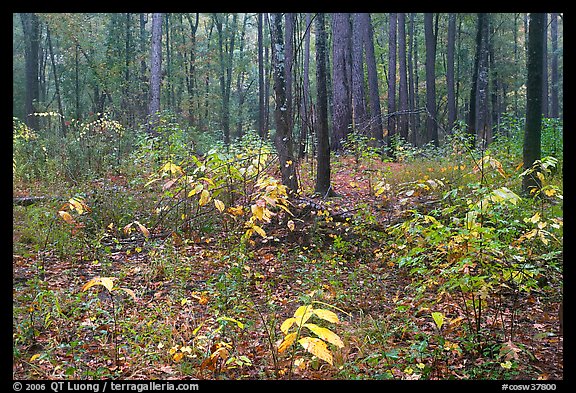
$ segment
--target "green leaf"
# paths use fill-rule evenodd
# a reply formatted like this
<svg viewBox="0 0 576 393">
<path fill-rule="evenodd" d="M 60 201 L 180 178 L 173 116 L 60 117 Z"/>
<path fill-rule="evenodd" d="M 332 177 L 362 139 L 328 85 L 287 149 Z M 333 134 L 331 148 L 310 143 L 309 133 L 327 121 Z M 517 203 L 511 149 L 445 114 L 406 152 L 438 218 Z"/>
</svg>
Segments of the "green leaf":
<svg viewBox="0 0 576 393">
<path fill-rule="evenodd" d="M 431 314 L 433 319 L 437 326 L 440 330 L 443 325 L 445 317 L 444 314 L 443 314 L 439 312 L 432 312 Z"/>
</svg>

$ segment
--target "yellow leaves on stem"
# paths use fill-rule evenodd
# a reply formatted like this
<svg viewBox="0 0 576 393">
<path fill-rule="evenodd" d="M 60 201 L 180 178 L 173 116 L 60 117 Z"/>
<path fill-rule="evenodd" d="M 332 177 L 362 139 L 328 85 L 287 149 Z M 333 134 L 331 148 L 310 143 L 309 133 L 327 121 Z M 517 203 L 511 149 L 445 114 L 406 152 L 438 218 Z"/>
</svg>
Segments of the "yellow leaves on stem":
<svg viewBox="0 0 576 393">
<path fill-rule="evenodd" d="M 318 325 L 314 323 L 308 323 L 309 319 L 313 316 L 332 323 L 339 323 L 338 317 L 334 312 L 324 309 L 315 309 L 310 305 L 298 307 L 293 316 L 287 319 L 281 324 L 280 329 L 285 336 L 278 348 L 278 353 L 283 353 L 297 341 L 305 350 L 332 365 L 333 361 L 332 353 L 328 347 L 327 342 L 339 348 L 343 348 L 344 344 L 338 335 L 329 329 Z M 310 337 L 308 336 L 300 337 L 303 327 L 315 334 L 318 337 Z M 295 325 L 299 328 L 295 331 L 289 333 L 290 328 Z"/>
</svg>

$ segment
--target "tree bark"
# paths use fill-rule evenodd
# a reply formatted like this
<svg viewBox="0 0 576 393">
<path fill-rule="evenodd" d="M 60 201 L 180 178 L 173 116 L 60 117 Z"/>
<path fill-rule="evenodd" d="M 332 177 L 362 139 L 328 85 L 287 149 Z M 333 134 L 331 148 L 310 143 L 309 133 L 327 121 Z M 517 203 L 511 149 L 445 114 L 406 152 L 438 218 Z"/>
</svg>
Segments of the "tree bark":
<svg viewBox="0 0 576 393">
<path fill-rule="evenodd" d="M 449 16 L 447 49 L 447 71 L 446 75 L 447 85 L 447 94 L 448 120 L 447 131 L 451 132 L 457 119 L 457 114 L 455 94 L 455 81 L 454 64 L 455 66 L 454 56 L 456 32 L 456 13 L 450 13 Z"/>
<path fill-rule="evenodd" d="M 406 13 L 398 13 L 398 54 L 399 76 L 399 109 L 400 113 L 398 117 L 397 126 L 399 134 L 405 142 L 408 140 L 408 110 L 409 106 L 408 99 L 407 64 L 406 55 Z"/>
<path fill-rule="evenodd" d="M 60 90 L 59 76 L 57 72 L 54 54 L 53 47 L 51 39 L 50 29 L 47 27 L 47 38 L 48 46 L 51 62 L 53 73 L 55 86 L 55 90 L 60 118 L 60 123 L 62 135 L 65 138 L 67 134 L 67 130 L 64 115 L 61 95 Z"/>
<path fill-rule="evenodd" d="M 310 40 L 311 18 L 311 13 L 306 13 L 306 23 L 304 39 L 304 51 L 303 74 L 303 82 L 301 108 L 301 126 L 299 142 L 299 158 L 303 159 L 306 153 L 307 137 L 312 130 L 313 132 L 311 113 L 310 109 L 311 104 L 309 74 L 310 54 Z"/>
<path fill-rule="evenodd" d="M 544 15 L 543 46 L 543 65 L 542 98 L 542 113 L 544 117 L 548 117 L 549 113 L 549 102 L 548 98 L 549 94 L 548 75 L 548 38 L 547 19 L 548 14 L 546 12 Z"/>
<path fill-rule="evenodd" d="M 324 196 L 329 196 L 331 190 L 330 175 L 330 149 L 328 123 L 328 113 L 327 102 L 328 98 L 326 82 L 327 82 L 326 61 L 326 41 L 325 18 L 323 13 L 318 13 L 316 19 L 316 75 L 317 97 L 317 119 L 316 130 L 318 147 L 317 148 L 317 171 L 315 191 Z"/>
<path fill-rule="evenodd" d="M 426 120 L 427 142 L 432 142 L 435 146 L 439 146 L 436 112 L 436 97 L 435 74 L 435 51 L 436 41 L 433 29 L 433 13 L 424 13 L 424 20 L 426 48 L 426 100 L 427 116 Z"/>
<path fill-rule="evenodd" d="M 389 16 L 388 53 L 388 120 L 387 124 L 388 130 L 388 146 L 391 147 L 393 137 L 396 133 L 396 122 L 397 118 L 395 113 L 396 111 L 396 60 L 397 38 L 397 13 L 390 13 Z"/>
<path fill-rule="evenodd" d="M 148 125 L 148 132 L 151 134 L 157 134 L 156 128 L 160 109 L 160 97 L 161 77 L 162 55 L 162 13 L 154 13 L 152 16 L 152 32 L 151 51 L 150 96 L 148 111 L 149 120 Z"/>
<path fill-rule="evenodd" d="M 552 48 L 551 71 L 551 98 L 550 117 L 555 118 L 559 118 L 559 87 L 558 64 L 558 13 L 551 13 L 551 40 Z"/>
<path fill-rule="evenodd" d="M 364 134 L 364 130 L 367 116 L 365 98 L 363 56 L 363 35 L 361 19 L 361 15 L 355 12 L 352 16 L 352 38 L 353 42 L 352 49 L 352 107 L 354 128 Z"/>
<path fill-rule="evenodd" d="M 347 136 L 349 132 L 349 128 L 352 123 L 351 94 L 350 80 L 348 79 L 350 63 L 349 57 L 351 53 L 350 48 L 351 33 L 350 18 L 350 13 L 334 13 L 333 18 L 333 88 L 332 92 L 333 100 L 333 127 L 332 150 L 339 150 L 342 146 L 342 142 Z"/>
<path fill-rule="evenodd" d="M 264 49 L 263 40 L 263 17 L 262 13 L 258 13 L 257 20 L 257 34 L 258 56 L 258 75 L 259 79 L 258 86 L 259 94 L 258 121 L 258 132 L 260 137 L 263 138 L 267 136 L 267 130 L 265 124 L 265 108 L 264 99 L 265 95 L 264 82 L 264 62 L 263 47 Z"/>
<path fill-rule="evenodd" d="M 36 106 L 38 103 L 40 91 L 39 88 L 39 57 L 40 35 L 40 28 L 38 16 L 33 13 L 20 13 L 25 41 L 25 71 L 26 79 L 25 112 L 25 117 L 24 122 L 30 128 L 37 131 L 39 127 L 39 118 L 35 114 L 37 110 Z"/>
<path fill-rule="evenodd" d="M 525 170 L 532 167 L 535 161 L 541 159 L 541 139 L 542 105 L 543 67 L 543 42 L 544 34 L 545 14 L 541 13 L 530 13 L 530 19 L 528 36 L 527 82 L 526 86 L 527 88 L 526 119 L 524 135 L 523 154 L 523 165 Z M 522 189 L 523 193 L 528 194 L 535 188 L 540 187 L 540 180 L 533 173 L 524 176 L 522 180 Z"/>
<path fill-rule="evenodd" d="M 373 29 L 370 14 L 368 13 L 361 13 L 364 29 L 364 44 L 366 56 L 366 60 L 368 81 L 370 117 L 371 132 L 372 136 L 380 147 L 384 143 L 383 131 L 383 126 L 381 113 L 380 98 L 378 83 L 378 79 L 374 46 Z"/>
<path fill-rule="evenodd" d="M 276 104 L 274 113 L 276 126 L 276 135 L 274 141 L 278 153 L 283 183 L 291 193 L 297 193 L 298 189 L 298 181 L 295 169 L 292 141 L 292 130 L 289 128 L 290 124 L 287 112 L 285 70 L 285 53 L 284 38 L 282 28 L 282 14 L 278 13 L 271 13 L 270 16 L 273 65 L 275 100 Z"/>
</svg>

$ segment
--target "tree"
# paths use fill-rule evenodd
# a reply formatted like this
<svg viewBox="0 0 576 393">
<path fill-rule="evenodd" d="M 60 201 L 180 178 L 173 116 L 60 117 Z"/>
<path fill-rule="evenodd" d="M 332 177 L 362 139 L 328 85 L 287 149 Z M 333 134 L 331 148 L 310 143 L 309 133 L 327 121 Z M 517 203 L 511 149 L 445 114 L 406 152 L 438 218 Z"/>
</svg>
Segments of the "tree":
<svg viewBox="0 0 576 393">
<path fill-rule="evenodd" d="M 447 129 L 450 133 L 455 123 L 457 118 L 455 91 L 455 75 L 454 71 L 455 59 L 454 55 L 456 32 L 456 13 L 450 13 L 449 16 L 447 50 L 447 69 L 446 73 L 447 91 L 448 121 Z"/>
<path fill-rule="evenodd" d="M 156 133 L 155 129 L 158 121 L 158 116 L 160 109 L 160 95 L 161 75 L 162 53 L 162 13 L 154 13 L 152 16 L 152 31 L 151 54 L 150 91 L 150 97 L 148 111 L 149 120 L 148 127 L 148 132 L 154 134 Z"/>
<path fill-rule="evenodd" d="M 364 37 L 361 20 L 361 15 L 355 12 L 352 16 L 352 107 L 354 127 L 362 132 L 364 131 L 367 116 L 365 100 L 364 79 L 363 41 Z"/>
<path fill-rule="evenodd" d="M 306 25 L 304 37 L 304 51 L 303 74 L 303 80 L 301 104 L 301 126 L 299 142 L 299 152 L 298 156 L 300 160 L 305 157 L 306 151 L 307 137 L 313 130 L 311 112 L 310 108 L 311 104 L 309 72 L 310 58 L 310 40 L 311 18 L 311 14 L 306 12 Z"/>
<path fill-rule="evenodd" d="M 325 18 L 323 12 L 316 15 L 316 75 L 317 97 L 317 123 L 316 128 L 318 148 L 317 149 L 317 171 L 315 191 L 324 196 L 329 196 L 331 192 L 330 177 L 330 150 L 328 124 L 327 91 L 326 52 L 326 43 Z"/>
<path fill-rule="evenodd" d="M 221 125 L 224 136 L 224 143 L 229 146 L 230 140 L 230 101 L 232 73 L 234 51 L 235 39 L 237 27 L 237 15 L 235 12 L 232 16 L 231 26 L 226 23 L 226 31 L 223 30 L 222 14 L 213 13 L 213 17 L 218 35 L 218 49 L 220 68 L 220 74 L 219 79 L 220 83 L 221 103 Z M 228 20 L 228 15 L 225 16 L 226 21 Z"/>
<path fill-rule="evenodd" d="M 264 99 L 265 95 L 264 80 L 265 77 L 264 72 L 264 58 L 263 51 L 264 53 L 263 36 L 263 17 L 262 13 L 258 13 L 257 22 L 257 34 L 258 56 L 258 76 L 259 80 L 258 87 L 259 95 L 258 118 L 258 133 L 260 137 L 264 138 L 267 134 L 267 130 L 265 122 L 266 117 L 265 110 L 265 106 Z"/>
<path fill-rule="evenodd" d="M 333 41 L 333 87 L 332 91 L 333 101 L 333 127 L 332 150 L 338 150 L 342 147 L 341 143 L 345 139 L 349 132 L 349 127 L 352 122 L 351 93 L 350 78 L 350 58 L 351 53 L 350 46 L 351 35 L 350 14 L 346 13 L 333 13 L 333 29 L 332 33 Z"/>
<path fill-rule="evenodd" d="M 406 53 L 406 13 L 398 13 L 398 54 L 399 76 L 399 112 L 400 112 L 397 123 L 397 128 L 400 135 L 405 141 L 408 139 L 408 110 L 409 106 L 408 99 L 407 64 Z"/>
<path fill-rule="evenodd" d="M 433 13 L 424 13 L 424 20 L 425 36 L 426 58 L 426 99 L 427 119 L 426 117 L 427 142 L 432 142 L 435 146 L 439 146 L 438 133 L 436 114 L 436 97 L 435 74 L 436 42 L 436 38 L 433 29 Z"/>
<path fill-rule="evenodd" d="M 559 88 L 558 65 L 558 13 L 551 13 L 551 40 L 552 48 L 551 71 L 551 94 L 550 113 L 550 117 L 555 118 L 559 118 Z"/>
<path fill-rule="evenodd" d="M 541 13 L 530 13 L 528 40 L 527 79 L 526 85 L 527 91 L 526 118 L 524 134 L 523 153 L 523 166 L 525 170 L 531 168 L 535 161 L 541 159 L 541 139 L 542 105 L 543 67 L 543 44 L 544 34 L 545 14 Z M 534 173 L 523 176 L 522 183 L 522 190 L 525 194 L 529 194 L 533 189 L 540 187 L 540 179 Z"/>
<path fill-rule="evenodd" d="M 478 127 L 478 93 L 479 89 L 478 85 L 480 80 L 481 65 L 484 53 L 483 47 L 484 37 L 484 32 L 487 18 L 485 13 L 477 13 L 476 48 L 470 95 L 470 103 L 467 132 L 470 136 L 474 144 L 476 143 L 476 139 Z"/>
<path fill-rule="evenodd" d="M 290 128 L 290 122 L 288 118 L 286 96 L 285 65 L 285 52 L 284 39 L 282 25 L 282 14 L 278 13 L 271 13 L 270 15 L 273 71 L 275 99 L 276 104 L 274 114 L 276 126 L 276 133 L 274 141 L 278 153 L 283 184 L 284 184 L 292 194 L 298 192 L 298 181 L 295 169 L 295 164 L 293 152 L 292 135 L 292 131 Z"/>
<path fill-rule="evenodd" d="M 388 41 L 388 94 L 388 146 L 391 147 L 392 138 L 396 133 L 396 60 L 397 38 L 397 13 L 390 13 Z"/>
<path fill-rule="evenodd" d="M 367 73 L 368 81 L 369 99 L 371 133 L 373 138 L 374 138 L 380 146 L 384 143 L 383 130 L 378 82 L 378 77 L 376 65 L 376 60 L 374 46 L 374 36 L 370 13 L 361 13 L 361 20 L 364 32 L 364 45 L 366 57 Z"/>
<path fill-rule="evenodd" d="M 545 12 L 544 17 L 543 44 L 543 70 L 542 93 L 542 112 L 544 117 L 548 117 L 549 113 L 549 102 L 548 98 L 549 94 L 548 77 L 548 42 L 547 15 Z"/>
<path fill-rule="evenodd" d="M 38 130 L 39 126 L 39 118 L 35 114 L 37 111 L 36 106 L 39 99 L 39 57 L 40 35 L 40 25 L 38 17 L 33 13 L 20 13 L 25 41 L 25 73 L 26 77 L 25 114 L 25 123 L 30 129 Z"/>
</svg>

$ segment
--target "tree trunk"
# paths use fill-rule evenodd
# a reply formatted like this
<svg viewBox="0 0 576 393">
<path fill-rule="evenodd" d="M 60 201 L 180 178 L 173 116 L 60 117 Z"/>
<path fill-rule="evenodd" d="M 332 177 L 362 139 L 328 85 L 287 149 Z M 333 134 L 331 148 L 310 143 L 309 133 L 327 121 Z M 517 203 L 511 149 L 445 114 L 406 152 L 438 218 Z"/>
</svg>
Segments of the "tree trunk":
<svg viewBox="0 0 576 393">
<path fill-rule="evenodd" d="M 60 91 L 59 77 L 57 72 L 54 54 L 53 47 L 51 39 L 50 29 L 47 27 L 47 38 L 48 46 L 51 62 L 53 73 L 55 85 L 55 90 L 60 118 L 60 123 L 62 135 L 65 138 L 67 134 L 66 121 L 65 123 L 62 101 Z"/>
<path fill-rule="evenodd" d="M 489 83 L 488 64 L 488 56 L 489 16 L 490 15 L 485 13 L 480 16 L 485 19 L 482 24 L 481 37 L 481 41 L 479 51 L 478 77 L 476 97 L 477 103 L 477 121 L 476 125 L 477 135 L 483 144 L 489 143 L 491 140 L 488 112 L 488 87 Z"/>
<path fill-rule="evenodd" d="M 224 142 L 227 147 L 230 142 L 230 102 L 231 80 L 235 38 L 237 27 L 237 15 L 235 12 L 232 17 L 232 24 L 231 28 L 226 22 L 226 32 L 223 31 L 223 23 L 218 14 L 213 14 L 214 21 L 218 34 L 220 69 L 220 82 L 221 98 L 222 102 L 221 107 L 221 125 L 224 137 Z M 227 43 L 224 42 L 225 39 L 224 34 L 226 35 Z M 225 54 L 225 45 L 228 50 Z"/>
<path fill-rule="evenodd" d="M 527 78 L 527 91 L 526 118 L 523 149 L 523 165 L 525 170 L 532 167 L 535 161 L 541 159 L 541 139 L 542 105 L 543 67 L 543 44 L 544 34 L 545 14 L 541 13 L 530 13 L 527 69 L 528 73 Z M 528 194 L 535 188 L 540 187 L 540 179 L 533 173 L 524 176 L 522 180 L 522 189 L 523 193 Z"/>
<path fill-rule="evenodd" d="M 304 53 L 302 98 L 301 105 L 301 126 L 299 142 L 299 158 L 303 159 L 306 153 L 307 137 L 313 129 L 312 124 L 312 120 L 310 115 L 311 111 L 309 109 L 311 103 L 309 75 L 310 53 L 310 40 L 311 18 L 311 13 L 306 13 L 306 26 L 304 38 Z"/>
<path fill-rule="evenodd" d="M 548 43 L 547 14 L 545 12 L 544 17 L 543 45 L 543 62 L 542 101 L 542 111 L 543 117 L 548 117 L 549 113 L 549 102 L 548 98 L 549 94 L 548 79 Z"/>
<path fill-rule="evenodd" d="M 25 41 L 25 66 L 26 84 L 25 107 L 25 117 L 24 121 L 27 126 L 34 130 L 38 130 L 39 126 L 39 118 L 35 114 L 37 111 L 36 105 L 38 104 L 39 96 L 39 57 L 40 29 L 38 16 L 33 13 L 20 13 Z"/>
<path fill-rule="evenodd" d="M 455 93 L 455 79 L 454 66 L 455 64 L 454 57 L 456 30 L 456 13 L 450 13 L 449 16 L 447 49 L 447 71 L 446 75 L 447 85 L 447 94 L 448 120 L 447 131 L 451 132 L 457 119 L 457 115 Z"/>
<path fill-rule="evenodd" d="M 317 148 L 317 171 L 315 191 L 323 196 L 329 196 L 331 191 L 330 176 L 330 149 L 328 123 L 327 90 L 326 54 L 327 50 L 326 45 L 326 41 L 325 19 L 323 13 L 318 13 L 316 19 L 316 75 L 317 97 L 317 119 L 316 130 L 318 147 Z"/>
<path fill-rule="evenodd" d="M 351 90 L 350 81 L 348 77 L 350 64 L 349 57 L 351 53 L 350 48 L 351 30 L 349 13 L 334 13 L 333 18 L 333 89 L 332 93 L 333 97 L 333 127 L 332 150 L 337 150 L 341 149 L 343 140 L 347 137 L 352 120 L 351 97 Z"/>
<path fill-rule="evenodd" d="M 476 48 L 470 94 L 468 125 L 467 132 L 470 136 L 473 146 L 476 142 L 477 130 L 477 98 L 478 84 L 482 47 L 482 40 L 485 21 L 485 14 L 481 13 L 477 13 L 477 20 L 476 43 Z"/>
<path fill-rule="evenodd" d="M 365 100 L 363 56 L 363 35 L 361 20 L 361 15 L 355 12 L 352 16 L 352 38 L 353 42 L 352 49 L 352 105 L 354 128 L 364 134 L 364 130 L 367 116 Z"/>
<path fill-rule="evenodd" d="M 365 47 L 369 95 L 370 101 L 369 105 L 370 111 L 370 121 L 372 137 L 376 140 L 380 147 L 384 142 L 379 90 L 378 83 L 378 79 L 374 46 L 373 29 L 370 14 L 368 13 L 363 13 L 361 14 L 364 30 L 364 47 Z"/>
<path fill-rule="evenodd" d="M 559 118 L 559 88 L 558 65 L 558 13 L 551 13 L 551 32 L 552 48 L 551 71 L 551 100 L 550 117 L 555 118 Z"/>
<path fill-rule="evenodd" d="M 258 13 L 257 20 L 257 34 L 258 56 L 258 75 L 259 79 L 258 86 L 259 95 L 258 118 L 258 133 L 261 138 L 265 138 L 267 135 L 267 130 L 265 124 L 265 108 L 264 99 L 265 95 L 264 82 L 264 64 L 263 47 L 264 49 L 263 40 L 263 17 L 262 13 Z"/>
<path fill-rule="evenodd" d="M 439 146 L 436 112 L 436 99 L 435 76 L 435 51 L 436 42 L 433 30 L 433 13 L 424 13 L 424 20 L 426 48 L 426 98 L 427 116 L 426 120 L 427 142 L 432 142 L 435 146 Z"/>
<path fill-rule="evenodd" d="M 391 147 L 393 137 L 396 133 L 396 122 L 397 118 L 395 113 L 396 111 L 396 60 L 397 38 L 397 13 L 390 13 L 389 16 L 388 53 L 388 125 L 388 146 Z"/>
<path fill-rule="evenodd" d="M 285 70 L 285 55 L 284 38 L 282 30 L 282 14 L 278 13 L 270 13 L 272 52 L 272 58 L 274 80 L 275 102 L 276 102 L 275 111 L 276 134 L 274 142 L 279 156 L 281 174 L 283 183 L 291 193 L 297 193 L 298 187 L 298 181 L 295 169 L 292 141 L 292 130 L 289 128 L 290 124 L 287 112 Z"/>
<path fill-rule="evenodd" d="M 148 111 L 149 120 L 148 125 L 148 131 L 151 135 L 157 133 L 156 129 L 160 108 L 161 69 L 162 61 L 162 13 L 154 13 L 152 16 L 152 31 L 151 50 L 150 97 Z"/>
<path fill-rule="evenodd" d="M 407 68 L 406 57 L 406 13 L 398 13 L 398 51 L 399 77 L 399 114 L 397 123 L 397 127 L 399 134 L 405 142 L 408 140 L 408 110 L 409 112 L 408 95 Z"/>
<path fill-rule="evenodd" d="M 285 70 L 286 92 L 286 105 L 287 117 L 289 124 L 289 129 L 293 130 L 293 85 L 292 81 L 294 58 L 294 13 L 285 13 Z"/>
</svg>

